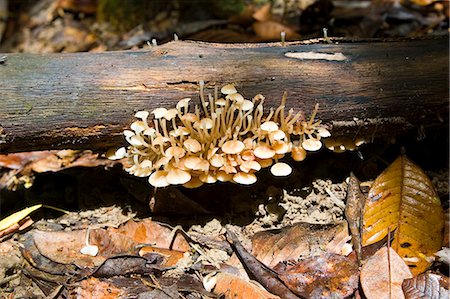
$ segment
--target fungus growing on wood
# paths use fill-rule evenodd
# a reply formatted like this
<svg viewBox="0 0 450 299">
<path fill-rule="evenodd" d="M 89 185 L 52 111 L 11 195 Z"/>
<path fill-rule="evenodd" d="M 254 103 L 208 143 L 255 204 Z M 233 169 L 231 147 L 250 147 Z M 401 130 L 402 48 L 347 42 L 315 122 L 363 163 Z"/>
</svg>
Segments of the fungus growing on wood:
<svg viewBox="0 0 450 299">
<path fill-rule="evenodd" d="M 264 97 L 258 93 L 252 100 L 245 99 L 243 95 L 239 94 L 233 84 L 224 85 L 220 90 L 223 96 L 219 97 L 219 89 L 215 89 L 214 96 L 204 94 L 204 83 L 200 81 L 200 104 L 190 108 L 191 98 L 181 99 L 173 109 L 159 108 L 155 109 L 150 113 L 146 111 L 139 111 L 134 115 L 138 120 L 132 123 L 129 130 L 124 131 L 125 138 L 130 145 L 126 148 L 110 151 L 106 155 L 111 159 L 127 158 L 130 166 L 125 169 L 130 173 L 140 177 L 149 177 L 149 183 L 155 187 L 163 187 L 171 185 L 182 185 L 188 188 L 195 188 L 204 184 L 229 181 L 249 186 L 257 181 L 256 172 L 263 168 L 269 167 L 272 174 L 276 176 L 289 176 L 293 170 L 290 165 L 277 161 L 290 153 L 293 161 L 301 161 L 305 159 L 308 151 L 318 151 L 322 146 L 322 138 L 330 137 L 330 133 L 315 117 L 318 110 L 317 104 L 309 120 L 305 119 L 302 112 L 294 113 L 293 109 L 285 111 L 287 93 L 284 93 L 279 107 L 270 109 L 268 115 L 264 113 Z"/>
</svg>

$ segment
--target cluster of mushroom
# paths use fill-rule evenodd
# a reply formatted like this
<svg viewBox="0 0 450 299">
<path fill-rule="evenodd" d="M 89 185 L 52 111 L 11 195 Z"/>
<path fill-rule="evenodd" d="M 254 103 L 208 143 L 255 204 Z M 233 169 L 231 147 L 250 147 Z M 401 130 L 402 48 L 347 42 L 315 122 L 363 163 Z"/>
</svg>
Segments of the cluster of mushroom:
<svg viewBox="0 0 450 299">
<path fill-rule="evenodd" d="M 254 173 L 268 166 L 274 176 L 288 176 L 293 170 L 288 164 L 277 161 L 289 153 L 296 162 L 304 160 L 308 151 L 318 151 L 322 146 L 321 138 L 330 136 L 329 132 L 321 125 L 320 120 L 314 120 L 318 108 L 317 104 L 310 119 L 306 121 L 301 112 L 294 113 L 293 109 L 285 112 L 286 92 L 283 96 L 280 106 L 276 109 L 271 108 L 267 116 L 264 115 L 263 105 L 264 97 L 258 93 L 252 100 L 248 100 L 238 93 L 234 85 L 229 84 L 221 88 L 222 97 L 218 96 L 218 87 L 213 96 L 204 97 L 204 84 L 200 82 L 200 95 L 201 105 L 195 105 L 192 112 L 189 106 L 190 98 L 181 99 L 173 109 L 158 108 L 152 111 L 153 121 L 149 121 L 149 113 L 141 110 L 134 115 L 139 119 L 131 124 L 131 130 L 125 130 L 124 134 L 129 146 L 107 154 L 110 159 L 119 159 L 127 157 L 131 166 L 127 168 L 128 172 L 139 177 L 148 177 L 151 185 L 157 187 L 164 187 L 170 185 L 182 185 L 189 188 L 198 187 L 205 183 L 224 182 L 229 181 L 246 185 L 253 184 L 258 180 Z"/>
</svg>

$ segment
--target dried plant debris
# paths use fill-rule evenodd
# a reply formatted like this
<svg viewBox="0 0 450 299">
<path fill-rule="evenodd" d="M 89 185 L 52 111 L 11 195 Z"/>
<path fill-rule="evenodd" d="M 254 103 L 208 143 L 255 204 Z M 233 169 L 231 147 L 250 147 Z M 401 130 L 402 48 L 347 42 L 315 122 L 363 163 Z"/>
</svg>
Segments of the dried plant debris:
<svg viewBox="0 0 450 299">
<path fill-rule="evenodd" d="M 437 299 L 442 299 L 449 298 L 450 294 L 449 289 L 449 283 L 448 278 L 442 275 L 434 273 L 428 271 L 419 275 L 419 276 L 403 280 L 402 287 L 406 299 L 422 298 Z"/>
<path fill-rule="evenodd" d="M 131 165 L 126 168 L 129 173 L 139 177 L 149 177 L 150 184 L 155 187 L 165 187 L 171 185 L 182 185 L 188 188 L 196 188 L 206 183 L 225 182 L 229 181 L 244 185 L 251 185 L 257 181 L 256 172 L 263 168 L 271 166 L 270 171 L 275 176 L 287 176 L 293 171 L 290 165 L 277 161 L 289 153 L 294 161 L 301 161 L 305 159 L 308 151 L 318 151 L 322 146 L 322 138 L 331 136 L 329 132 L 315 117 L 318 110 L 317 104 L 309 120 L 305 119 L 302 112 L 294 113 L 293 109 L 285 112 L 286 92 L 283 96 L 280 105 L 277 109 L 271 108 L 268 116 L 264 115 L 264 97 L 258 93 L 252 100 L 248 100 L 238 93 L 233 84 L 226 85 L 221 88 L 222 98 L 216 89 L 213 96 L 204 94 L 204 84 L 200 81 L 200 93 L 201 105 L 195 105 L 193 112 L 189 107 L 190 98 L 181 99 L 173 109 L 159 108 L 152 111 L 153 121 L 149 123 L 149 111 L 139 111 L 134 115 L 139 119 L 131 124 L 131 129 L 123 132 L 130 146 L 106 153 L 110 159 L 121 159 L 126 157 Z"/>
</svg>

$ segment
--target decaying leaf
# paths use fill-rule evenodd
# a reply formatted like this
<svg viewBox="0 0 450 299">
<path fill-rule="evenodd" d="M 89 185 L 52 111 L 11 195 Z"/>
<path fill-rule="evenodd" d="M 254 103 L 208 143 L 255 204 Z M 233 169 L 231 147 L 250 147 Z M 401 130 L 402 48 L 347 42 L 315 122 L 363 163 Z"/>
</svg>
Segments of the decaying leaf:
<svg viewBox="0 0 450 299">
<path fill-rule="evenodd" d="M 117 255 L 135 253 L 139 250 L 138 245 L 143 244 L 152 245 L 158 252 L 158 248 L 169 249 L 173 236 L 170 229 L 148 219 L 145 219 L 138 222 L 133 221 L 129 221 L 118 228 L 98 229 L 92 229 L 90 232 L 90 244 L 98 246 L 100 253 L 96 256 L 91 256 L 83 255 L 80 251 L 85 244 L 86 230 L 68 231 L 70 232 L 60 231 L 51 232 L 35 230 L 33 234 L 34 243 L 42 255 L 56 262 L 63 264 L 76 264 L 80 266 L 91 267 L 98 266 L 108 258 Z M 177 234 L 172 248 L 175 252 L 176 257 L 183 256 L 178 253 L 189 250 L 189 245 L 185 239 L 181 236 Z M 169 259 L 171 250 L 168 250 L 163 253 Z"/>
<path fill-rule="evenodd" d="M 273 267 L 282 261 L 315 255 L 323 252 L 323 245 L 329 243 L 338 233 L 342 231 L 344 224 L 338 225 L 319 225 L 302 223 L 298 223 L 290 227 L 286 227 L 280 230 L 269 231 L 263 231 L 255 234 L 252 240 L 252 254 L 260 261 L 268 267 Z"/>
<path fill-rule="evenodd" d="M 428 272 L 419 275 L 419 276 L 404 280 L 402 286 L 406 299 L 426 298 L 429 299 L 448 299 L 450 295 L 448 288 L 449 283 L 448 278 L 438 274 L 433 273 L 428 271 Z"/>
<path fill-rule="evenodd" d="M 224 295 L 228 299 L 279 299 L 280 297 L 274 295 L 268 292 L 260 286 L 259 287 L 256 283 L 245 280 L 235 275 L 223 272 L 221 272 L 212 278 L 215 280 L 215 286 L 213 289 L 213 293 L 219 295 Z"/>
<path fill-rule="evenodd" d="M 109 281 L 105 280 L 101 280 L 92 277 L 87 279 L 80 282 L 79 286 L 75 288 L 73 292 L 75 298 L 98 299 L 111 299 L 118 298 L 125 293 L 123 289 L 114 285 L 114 284 Z"/>
<path fill-rule="evenodd" d="M 362 287 L 367 299 L 389 299 L 393 298 L 400 299 L 405 298 L 403 293 L 402 286 L 403 280 L 413 277 L 408 267 L 399 255 L 391 248 L 389 248 L 389 256 L 387 247 L 382 247 L 362 266 L 360 278 Z"/>
<path fill-rule="evenodd" d="M 413 273 L 418 274 L 426 270 L 430 263 L 428 258 L 441 248 L 443 236 L 443 210 L 438 196 L 430 180 L 418 166 L 402 155 L 389 166 L 375 181 L 370 191 L 365 205 L 364 216 L 363 245 L 370 245 L 384 238 L 389 231 L 395 231 L 392 247 L 407 263 Z"/>
<path fill-rule="evenodd" d="M 283 282 L 294 292 L 302 297 L 314 299 L 315 298 L 345 298 L 351 295 L 358 288 L 359 274 L 358 264 L 355 262 L 355 258 L 352 259 L 341 255 L 329 253 L 324 253 L 319 256 L 315 256 L 296 262 L 289 261 L 281 263 L 274 268 Z"/>
</svg>

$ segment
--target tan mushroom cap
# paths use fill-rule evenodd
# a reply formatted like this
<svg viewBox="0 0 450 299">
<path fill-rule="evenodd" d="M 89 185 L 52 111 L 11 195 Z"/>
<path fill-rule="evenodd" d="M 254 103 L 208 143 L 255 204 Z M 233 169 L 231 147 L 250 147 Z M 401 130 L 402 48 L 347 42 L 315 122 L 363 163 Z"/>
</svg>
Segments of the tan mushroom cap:
<svg viewBox="0 0 450 299">
<path fill-rule="evenodd" d="M 209 172 L 205 173 L 204 173 L 199 176 L 200 181 L 204 182 L 205 183 L 210 183 L 208 184 L 215 183 L 217 181 L 217 177 L 211 173 Z"/>
<path fill-rule="evenodd" d="M 199 152 L 202 148 L 200 143 L 198 140 L 191 138 L 189 138 L 184 141 L 183 146 L 189 151 L 193 153 Z"/>
<path fill-rule="evenodd" d="M 193 122 L 197 122 L 199 120 L 197 116 L 193 113 L 187 113 L 180 117 L 181 120 L 193 123 Z"/>
<path fill-rule="evenodd" d="M 170 159 L 170 158 L 174 157 L 179 158 L 183 157 L 185 155 L 185 151 L 183 148 L 176 146 L 172 146 L 168 148 L 167 148 L 165 152 L 165 156 Z"/>
<path fill-rule="evenodd" d="M 277 130 L 269 133 L 269 138 L 272 140 L 281 140 L 286 138 L 286 134 L 281 130 Z"/>
<path fill-rule="evenodd" d="M 208 171 L 209 169 L 209 163 L 208 161 L 196 156 L 190 156 L 183 159 L 184 167 L 186 167 L 187 169 L 203 171 Z"/>
<path fill-rule="evenodd" d="M 191 180 L 191 176 L 189 172 L 175 168 L 172 168 L 168 173 L 166 177 L 167 182 L 172 185 L 184 184 L 190 181 Z"/>
<path fill-rule="evenodd" d="M 171 130 L 169 133 L 169 135 L 175 137 L 182 136 L 186 136 L 190 134 L 190 132 L 187 128 L 183 126 L 180 126 L 175 129 L 176 130 Z"/>
<path fill-rule="evenodd" d="M 240 167 L 239 167 L 241 171 L 247 173 L 253 170 L 254 171 L 258 171 L 261 169 L 261 165 L 256 161 L 246 161 L 242 163 L 241 163 Z"/>
<path fill-rule="evenodd" d="M 163 117 L 164 117 L 167 112 L 167 109 L 165 108 L 157 108 L 155 109 L 151 112 L 154 116 L 155 119 L 159 119 Z"/>
<path fill-rule="evenodd" d="M 237 93 L 237 91 L 234 85 L 235 84 L 228 84 L 224 86 L 221 89 L 221 93 L 226 95 L 231 94 Z"/>
<path fill-rule="evenodd" d="M 307 154 L 307 152 L 301 147 L 297 146 L 292 148 L 291 155 L 293 159 L 294 160 L 300 162 L 298 161 L 302 161 L 306 158 Z"/>
<path fill-rule="evenodd" d="M 226 99 L 239 103 L 243 102 L 244 101 L 244 97 L 240 94 L 238 93 L 234 93 L 232 94 L 228 94 L 226 97 Z"/>
<path fill-rule="evenodd" d="M 272 165 L 273 164 L 273 160 L 271 159 L 258 159 L 257 161 L 261 166 L 262 168 L 266 168 Z"/>
<path fill-rule="evenodd" d="M 158 170 L 151 174 L 149 178 L 149 183 L 153 186 L 158 188 L 163 187 L 169 186 L 169 184 L 167 181 L 166 177 L 168 174 L 168 172 L 164 170 Z"/>
<path fill-rule="evenodd" d="M 138 111 L 135 113 L 135 117 L 138 118 L 142 119 L 143 120 L 148 118 L 149 114 L 149 112 L 147 111 Z"/>
<path fill-rule="evenodd" d="M 142 133 L 142 134 L 147 136 L 151 136 L 153 137 L 155 135 L 156 131 L 154 128 L 149 128 L 145 129 Z"/>
<path fill-rule="evenodd" d="M 253 152 L 256 157 L 262 159 L 268 159 L 274 157 L 276 153 L 272 148 L 266 145 L 258 145 L 254 150 L 254 152 Z"/>
<path fill-rule="evenodd" d="M 214 154 L 209 160 L 210 164 L 214 167 L 218 168 L 222 167 L 225 163 L 225 158 L 220 155 L 216 154 Z"/>
<path fill-rule="evenodd" d="M 226 100 L 222 98 L 217 100 L 216 99 L 215 104 L 218 106 L 225 106 L 226 104 Z"/>
<path fill-rule="evenodd" d="M 273 132 L 278 130 L 279 128 L 278 124 L 272 121 L 267 121 L 261 124 L 261 129 L 268 132 Z"/>
<path fill-rule="evenodd" d="M 162 157 L 158 160 L 157 160 L 155 164 L 155 168 L 157 169 L 164 165 L 168 164 L 170 160 L 171 159 L 165 156 L 164 156 Z"/>
<path fill-rule="evenodd" d="M 257 180 L 256 176 L 254 174 L 250 173 L 239 172 L 233 176 L 233 181 L 239 184 L 245 185 L 249 185 L 254 184 Z"/>
<path fill-rule="evenodd" d="M 276 141 L 272 144 L 272 148 L 275 150 L 276 154 L 285 154 L 291 151 L 291 143 L 281 141 L 277 140 L 274 140 Z"/>
<path fill-rule="evenodd" d="M 237 154 L 241 152 L 245 149 L 245 146 L 243 142 L 238 140 L 231 140 L 224 143 L 221 148 L 224 153 L 229 154 Z"/>
<path fill-rule="evenodd" d="M 305 150 L 310 151 L 315 151 L 319 150 L 322 146 L 322 144 L 320 140 L 314 139 L 306 139 L 302 142 L 302 146 Z"/>
<path fill-rule="evenodd" d="M 139 135 L 134 135 L 130 137 L 129 142 L 131 145 L 139 147 L 140 146 L 146 145 L 146 143 L 143 138 Z"/>
<path fill-rule="evenodd" d="M 183 187 L 193 189 L 193 188 L 197 188 L 203 185 L 204 183 L 198 178 L 200 177 L 193 176 L 195 177 L 191 177 L 191 180 L 183 185 Z"/>
</svg>

